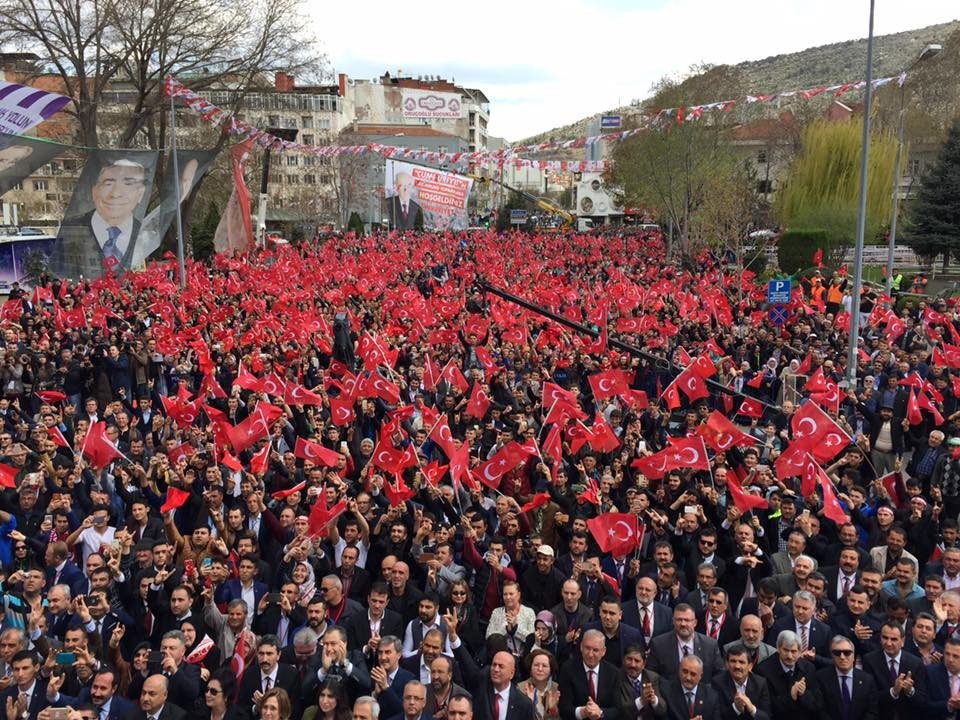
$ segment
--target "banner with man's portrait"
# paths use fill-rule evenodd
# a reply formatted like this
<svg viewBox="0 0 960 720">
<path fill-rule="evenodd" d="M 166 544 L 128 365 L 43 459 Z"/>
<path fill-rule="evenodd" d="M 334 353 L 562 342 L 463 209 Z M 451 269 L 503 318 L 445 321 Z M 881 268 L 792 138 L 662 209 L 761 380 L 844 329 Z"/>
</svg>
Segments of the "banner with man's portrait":
<svg viewBox="0 0 960 720">
<path fill-rule="evenodd" d="M 22 181 L 51 160 L 70 149 L 58 144 L 22 136 L 0 133 L 0 195 L 2 195 Z"/>
<path fill-rule="evenodd" d="M 430 230 L 460 230 L 469 227 L 467 203 L 473 182 L 470 178 L 428 167 L 391 160 L 387 160 L 385 170 L 385 185 L 384 190 L 390 227 L 396 230 L 407 230 L 419 227 L 418 222 L 422 222 L 422 228 Z"/>
<path fill-rule="evenodd" d="M 49 261 L 49 271 L 57 276 L 75 279 L 100 277 L 107 271 L 117 273 L 132 268 L 141 226 L 146 212 L 158 159 L 158 151 L 115 150 L 90 150 L 64 218 Z"/>
<path fill-rule="evenodd" d="M 164 236 L 176 217 L 177 193 L 177 181 L 172 171 L 174 165 L 170 161 L 160 197 L 159 204 L 148 213 L 141 224 L 130 267 L 139 268 L 144 264 L 149 256 L 159 248 Z M 203 177 L 212 166 L 218 152 L 214 150 L 207 151 L 177 150 L 179 176 L 179 196 L 181 205 L 200 183 Z"/>
</svg>

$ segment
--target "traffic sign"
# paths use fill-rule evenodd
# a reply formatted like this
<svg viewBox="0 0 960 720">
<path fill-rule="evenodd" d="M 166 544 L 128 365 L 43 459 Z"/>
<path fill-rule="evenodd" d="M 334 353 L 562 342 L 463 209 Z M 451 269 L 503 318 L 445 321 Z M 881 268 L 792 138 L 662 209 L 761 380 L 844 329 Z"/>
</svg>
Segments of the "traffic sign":
<svg viewBox="0 0 960 720">
<path fill-rule="evenodd" d="M 510 223 L 516 225 L 521 225 L 526 223 L 528 219 L 528 212 L 524 209 L 511 209 L 510 214 Z"/>
<path fill-rule="evenodd" d="M 773 305 L 785 305 L 790 304 L 792 293 L 792 283 L 790 279 L 781 279 L 779 280 L 770 280 L 768 286 L 768 290 L 767 303 Z"/>
<path fill-rule="evenodd" d="M 782 305 L 774 305 L 769 310 L 769 318 L 771 323 L 778 326 L 784 325 L 787 321 L 788 317 L 788 309 Z"/>
<path fill-rule="evenodd" d="M 601 130 L 609 130 L 620 129 L 622 124 L 621 115 L 601 115 L 600 126 Z"/>
</svg>

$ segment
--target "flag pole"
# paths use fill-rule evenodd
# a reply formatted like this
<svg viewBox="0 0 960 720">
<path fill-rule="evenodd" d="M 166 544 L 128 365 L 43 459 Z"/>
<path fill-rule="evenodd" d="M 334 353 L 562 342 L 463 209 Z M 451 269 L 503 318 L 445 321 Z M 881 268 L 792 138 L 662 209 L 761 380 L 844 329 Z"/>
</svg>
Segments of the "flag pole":
<svg viewBox="0 0 960 720">
<path fill-rule="evenodd" d="M 176 205 L 177 254 L 180 278 L 180 289 L 185 289 L 187 284 L 185 266 L 185 255 L 181 206 L 181 192 L 179 166 L 177 152 L 176 135 L 175 99 L 171 93 L 170 102 L 171 152 L 174 181 L 174 189 Z"/>
</svg>

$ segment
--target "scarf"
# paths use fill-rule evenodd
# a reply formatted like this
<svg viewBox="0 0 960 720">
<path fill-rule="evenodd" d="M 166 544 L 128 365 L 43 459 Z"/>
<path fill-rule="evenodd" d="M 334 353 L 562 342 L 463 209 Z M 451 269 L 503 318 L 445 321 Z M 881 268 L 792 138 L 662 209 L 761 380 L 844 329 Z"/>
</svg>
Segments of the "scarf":
<svg viewBox="0 0 960 720">
<path fill-rule="evenodd" d="M 190 664 L 198 664 L 202 662 L 209 653 L 215 646 L 215 642 L 207 634 L 203 637 L 189 654 L 186 658 L 186 662 Z"/>
</svg>

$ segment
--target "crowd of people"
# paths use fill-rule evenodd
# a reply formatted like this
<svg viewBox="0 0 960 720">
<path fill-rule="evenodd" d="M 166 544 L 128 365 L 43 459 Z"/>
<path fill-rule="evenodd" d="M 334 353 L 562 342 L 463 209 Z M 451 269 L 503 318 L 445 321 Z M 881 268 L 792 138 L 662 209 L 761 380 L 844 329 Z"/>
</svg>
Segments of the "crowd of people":
<svg viewBox="0 0 960 720">
<path fill-rule="evenodd" d="M 665 258 L 663 239 L 655 233 L 413 234 L 334 238 L 318 246 L 269 250 L 189 264 L 183 290 L 170 258 L 139 272 L 79 283 L 48 278 L 30 290 L 15 289 L 3 307 L 0 355 L 0 593 L 0 702 L 8 720 L 378 720 L 874 719 L 878 716 L 953 718 L 960 704 L 960 439 L 958 318 L 953 305 L 876 296 L 866 301 L 856 371 L 846 368 L 848 315 L 830 296 L 796 288 L 783 327 L 769 324 L 764 280 L 707 252 L 683 262 Z M 593 332 L 579 332 L 489 291 L 501 287 Z"/>
</svg>

